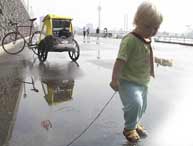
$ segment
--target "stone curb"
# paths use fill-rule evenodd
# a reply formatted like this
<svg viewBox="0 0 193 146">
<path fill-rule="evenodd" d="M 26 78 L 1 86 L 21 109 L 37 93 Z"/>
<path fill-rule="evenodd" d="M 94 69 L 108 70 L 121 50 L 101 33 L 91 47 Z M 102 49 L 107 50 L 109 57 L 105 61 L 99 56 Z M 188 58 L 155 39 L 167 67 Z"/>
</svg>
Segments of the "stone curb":
<svg viewBox="0 0 193 146">
<path fill-rule="evenodd" d="M 5 51 L 3 49 L 1 45 L 0 47 L 0 56 L 5 54 Z"/>
</svg>

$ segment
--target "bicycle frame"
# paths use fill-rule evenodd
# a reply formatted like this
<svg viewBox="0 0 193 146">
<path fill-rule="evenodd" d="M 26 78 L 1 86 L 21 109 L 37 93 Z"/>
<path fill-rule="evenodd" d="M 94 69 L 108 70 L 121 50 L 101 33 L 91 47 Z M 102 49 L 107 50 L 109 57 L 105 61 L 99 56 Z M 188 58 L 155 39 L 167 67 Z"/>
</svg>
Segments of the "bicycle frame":
<svg viewBox="0 0 193 146">
<path fill-rule="evenodd" d="M 11 25 L 15 26 L 15 32 L 19 33 L 24 39 L 25 43 L 27 43 L 28 46 L 30 46 L 32 34 L 33 25 L 34 21 L 33 22 L 34 19 L 30 21 L 32 23 L 29 25 L 18 25 L 18 23 L 9 22 L 11 23 Z M 29 41 L 26 40 L 24 35 L 19 31 L 19 28 L 30 28 L 29 35 L 28 33 L 29 39 Z M 15 40 L 17 40 L 17 34 L 15 37 Z"/>
</svg>

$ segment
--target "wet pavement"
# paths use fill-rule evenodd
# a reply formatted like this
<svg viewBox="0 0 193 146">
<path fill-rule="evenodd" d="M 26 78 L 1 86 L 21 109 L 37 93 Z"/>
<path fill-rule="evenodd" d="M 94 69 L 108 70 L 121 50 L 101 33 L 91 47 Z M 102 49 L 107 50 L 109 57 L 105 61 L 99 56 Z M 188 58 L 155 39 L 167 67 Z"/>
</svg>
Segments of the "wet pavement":
<svg viewBox="0 0 193 146">
<path fill-rule="evenodd" d="M 43 64 L 40 64 L 36 56 L 28 49 L 16 56 L 4 55 L 0 57 L 0 66 L 1 70 L 0 77 L 1 95 L 0 99 L 1 103 L 0 114 L 0 145 L 11 146 L 66 146 L 86 128 L 99 112 L 114 93 L 109 86 L 113 64 L 119 47 L 120 40 L 116 39 L 101 38 L 98 45 L 95 38 L 90 38 L 89 42 L 83 42 L 82 37 L 77 36 L 76 39 L 80 46 L 80 57 L 76 63 L 72 62 L 66 52 L 61 53 L 49 52 L 47 61 Z M 193 118 L 191 114 L 193 110 L 192 101 L 193 63 L 192 59 L 193 53 L 193 48 L 188 46 L 155 43 L 155 55 L 165 58 L 172 58 L 174 61 L 174 67 L 164 67 L 162 66 L 156 67 L 156 79 L 152 79 L 149 89 L 148 104 L 148 108 L 146 113 L 143 118 L 142 122 L 149 133 L 149 137 L 140 141 L 136 146 L 193 146 L 193 140 L 191 139 L 193 128 Z M 71 146 L 130 146 L 122 135 L 123 125 L 123 118 L 122 105 L 117 93 L 105 110 L 90 128 L 76 141 Z"/>
</svg>

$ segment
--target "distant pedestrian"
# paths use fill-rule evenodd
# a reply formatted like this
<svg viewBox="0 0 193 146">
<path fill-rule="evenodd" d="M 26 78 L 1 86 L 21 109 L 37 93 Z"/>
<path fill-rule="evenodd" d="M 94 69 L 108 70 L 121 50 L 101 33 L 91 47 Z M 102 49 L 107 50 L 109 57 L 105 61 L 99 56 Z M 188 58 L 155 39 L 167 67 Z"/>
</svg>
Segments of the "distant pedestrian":
<svg viewBox="0 0 193 146">
<path fill-rule="evenodd" d="M 86 30 L 84 26 L 83 28 L 83 42 L 85 42 L 86 32 Z"/>
<path fill-rule="evenodd" d="M 134 23 L 135 27 L 133 31 L 129 33 L 122 38 L 120 46 L 118 55 L 113 68 L 112 79 L 110 85 L 114 91 L 118 91 L 123 105 L 124 116 L 125 124 L 124 128 L 123 133 L 127 140 L 132 143 L 135 143 L 139 141 L 141 137 L 147 137 L 147 132 L 141 124 L 140 120 L 142 116 L 146 110 L 147 104 L 147 100 L 148 84 L 150 80 L 150 76 L 154 76 L 153 58 L 153 54 L 151 44 L 151 37 L 156 34 L 163 19 L 160 13 L 152 3 L 145 1 L 138 8 L 134 18 Z M 159 63 L 160 58 L 155 58 L 155 62 Z"/>
<path fill-rule="evenodd" d="M 87 42 L 90 42 L 90 31 L 89 26 L 86 30 L 87 40 Z"/>
<path fill-rule="evenodd" d="M 99 44 L 99 39 L 100 31 L 99 27 L 97 27 L 96 32 L 96 36 L 97 38 L 96 43 Z"/>
<path fill-rule="evenodd" d="M 106 39 L 108 32 L 108 30 L 105 26 L 104 31 L 104 36 Z"/>
</svg>

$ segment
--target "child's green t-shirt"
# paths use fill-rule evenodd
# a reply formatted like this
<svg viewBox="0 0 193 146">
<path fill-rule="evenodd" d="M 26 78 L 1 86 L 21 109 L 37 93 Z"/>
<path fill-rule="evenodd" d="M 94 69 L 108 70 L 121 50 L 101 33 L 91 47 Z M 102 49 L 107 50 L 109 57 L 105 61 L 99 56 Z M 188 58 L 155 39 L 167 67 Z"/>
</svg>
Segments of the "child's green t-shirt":
<svg viewBox="0 0 193 146">
<path fill-rule="evenodd" d="M 126 63 L 123 67 L 123 69 L 120 75 L 121 80 L 122 79 L 125 79 L 129 81 L 135 82 L 139 84 L 147 86 L 148 83 L 150 79 L 150 68 L 151 70 L 150 61 L 150 48 L 149 44 L 144 43 L 144 42 L 132 34 L 129 33 L 123 38 L 121 42 L 117 59 L 120 59 L 125 61 Z"/>
</svg>

